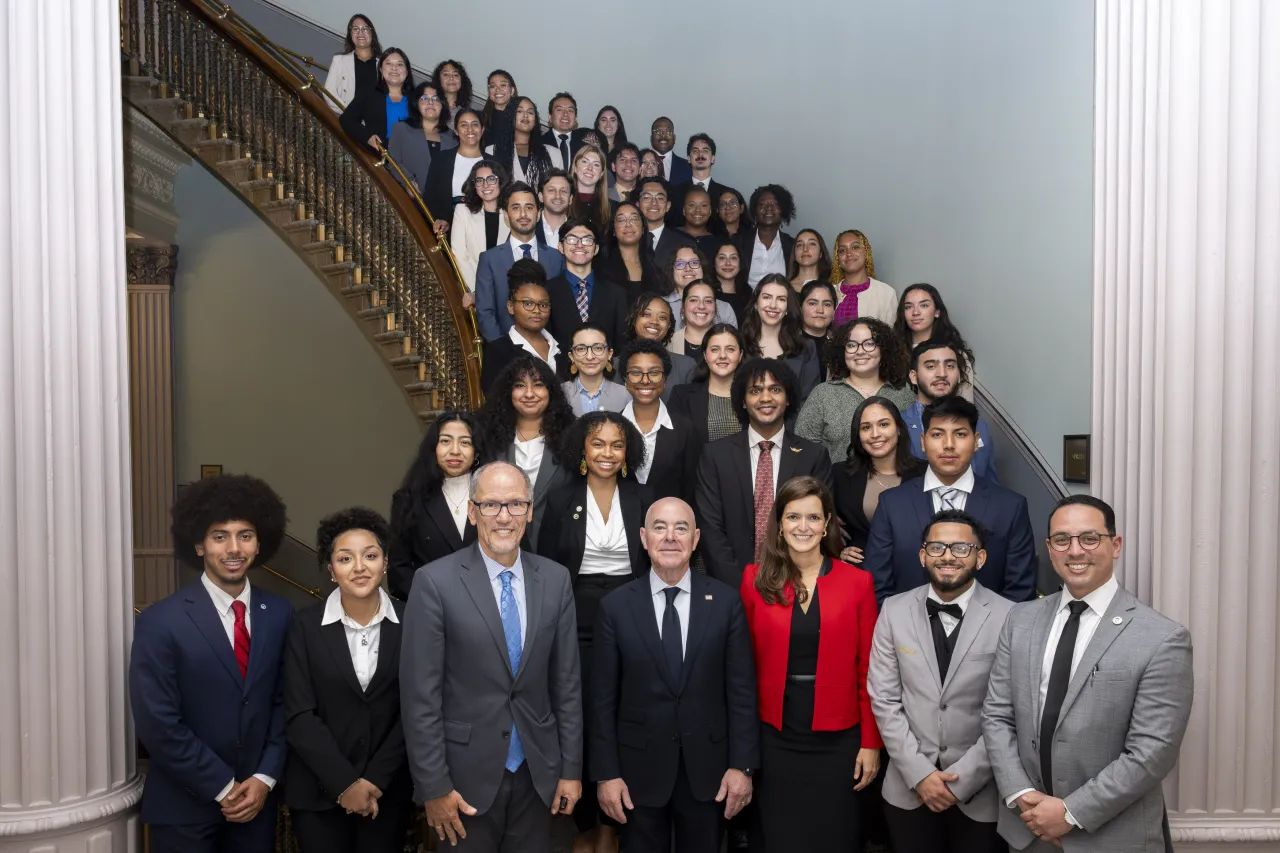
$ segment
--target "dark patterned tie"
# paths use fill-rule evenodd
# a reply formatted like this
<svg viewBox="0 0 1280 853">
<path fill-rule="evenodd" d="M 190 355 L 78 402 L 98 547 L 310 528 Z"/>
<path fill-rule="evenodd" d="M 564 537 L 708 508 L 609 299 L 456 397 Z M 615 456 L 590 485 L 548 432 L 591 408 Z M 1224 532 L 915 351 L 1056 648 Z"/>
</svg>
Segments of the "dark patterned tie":
<svg viewBox="0 0 1280 853">
<path fill-rule="evenodd" d="M 759 560 L 761 547 L 766 535 L 769 517 L 774 503 L 773 464 L 771 453 L 773 442 L 767 440 L 759 442 L 760 454 L 757 466 L 754 490 L 755 555 Z"/>
<path fill-rule="evenodd" d="M 577 307 L 580 317 L 583 322 L 587 321 L 589 317 L 589 304 L 587 282 L 585 278 L 579 281 L 576 302 Z"/>
<path fill-rule="evenodd" d="M 1055 651 L 1048 684 L 1040 729 L 1040 745 L 1042 780 L 1045 786 L 1045 793 L 1053 796 L 1052 757 L 1052 744 L 1058 720 L 1070 681 L 1072 662 L 1082 613 L 1088 608 L 1087 602 L 1074 600 L 1068 604 L 1071 613 L 1064 626 Z"/>
</svg>

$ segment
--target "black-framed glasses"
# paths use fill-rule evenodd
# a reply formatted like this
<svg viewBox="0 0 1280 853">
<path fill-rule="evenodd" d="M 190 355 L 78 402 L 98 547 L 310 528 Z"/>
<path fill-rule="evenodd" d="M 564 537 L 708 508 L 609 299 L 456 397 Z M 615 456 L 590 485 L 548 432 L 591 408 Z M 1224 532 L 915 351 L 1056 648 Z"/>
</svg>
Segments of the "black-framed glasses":
<svg viewBox="0 0 1280 853">
<path fill-rule="evenodd" d="M 567 235 L 563 241 L 566 246 L 577 246 L 590 247 L 596 244 L 595 238 L 591 235 Z"/>
<path fill-rule="evenodd" d="M 662 193 L 642 193 L 639 198 L 639 200 L 644 202 L 651 201 L 664 202 L 668 200 L 668 197 Z"/>
<path fill-rule="evenodd" d="M 477 176 L 474 178 L 474 182 L 477 186 L 485 184 L 496 185 L 500 184 L 500 177 L 494 174 L 492 174 L 485 176 Z"/>
<path fill-rule="evenodd" d="M 533 312 L 535 309 L 544 312 L 550 310 L 550 305 L 549 301 L 537 301 L 530 299 L 522 299 L 513 301 L 519 305 L 526 311 Z"/>
<path fill-rule="evenodd" d="M 517 500 L 504 502 L 486 501 L 479 502 L 472 499 L 471 503 L 476 506 L 480 514 L 485 517 L 496 517 L 505 508 L 512 517 L 522 517 L 528 514 L 531 504 L 529 500 Z"/>
<path fill-rule="evenodd" d="M 861 342 L 851 340 L 846 342 L 845 347 L 846 353 L 854 354 L 860 351 L 870 353 L 875 351 L 879 345 L 874 339 L 869 339 Z"/>
<path fill-rule="evenodd" d="M 360 25 L 351 27 L 351 32 L 353 35 L 358 34 L 370 34 L 373 30 L 369 27 Z"/>
<path fill-rule="evenodd" d="M 957 542 L 925 541 L 922 547 L 927 556 L 937 558 L 944 556 L 949 551 L 955 558 L 964 559 L 980 548 L 977 544 L 964 542 Z"/>
<path fill-rule="evenodd" d="M 581 344 L 576 344 L 572 346 L 571 351 L 575 356 L 583 357 L 590 353 L 591 355 L 599 357 L 604 355 L 608 348 L 606 344 L 602 343 L 596 343 L 591 345 Z"/>
<path fill-rule="evenodd" d="M 688 260 L 680 260 L 674 262 L 674 270 L 683 270 L 691 268 L 701 269 L 701 262 L 697 259 L 692 259 Z"/>
<path fill-rule="evenodd" d="M 626 371 L 626 378 L 635 383 L 647 382 L 656 383 L 664 377 L 664 370 L 659 366 L 658 368 L 652 368 L 647 371 L 637 368 L 631 368 Z"/>
<path fill-rule="evenodd" d="M 1077 540 L 1082 549 L 1091 551 L 1097 549 L 1104 538 L 1113 538 L 1113 534 L 1093 532 L 1092 531 L 1074 535 L 1059 533 L 1048 537 L 1049 544 L 1052 549 L 1059 552 L 1064 552 L 1070 549 L 1072 540 Z"/>
<path fill-rule="evenodd" d="M 718 202 L 717 208 L 721 210 L 733 209 L 741 206 L 741 204 L 735 199 Z"/>
</svg>

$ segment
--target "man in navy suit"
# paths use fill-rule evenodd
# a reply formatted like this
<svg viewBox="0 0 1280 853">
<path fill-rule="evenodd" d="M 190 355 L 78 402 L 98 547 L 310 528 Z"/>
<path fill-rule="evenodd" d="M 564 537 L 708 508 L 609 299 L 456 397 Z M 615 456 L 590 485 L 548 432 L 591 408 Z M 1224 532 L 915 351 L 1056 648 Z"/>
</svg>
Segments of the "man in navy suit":
<svg viewBox="0 0 1280 853">
<path fill-rule="evenodd" d="M 670 118 L 663 116 L 655 119 L 651 127 L 651 147 L 659 156 L 663 165 L 663 179 L 673 186 L 682 184 L 692 179 L 692 169 L 688 160 L 674 153 L 673 150 L 676 139 L 674 124 Z"/>
<path fill-rule="evenodd" d="M 956 395 L 946 395 L 926 406 L 922 412 L 924 453 L 930 467 L 924 476 L 908 480 L 882 494 L 871 525 L 863 567 L 873 575 L 878 602 L 930 582 L 919 560 L 921 534 L 937 510 L 963 509 L 983 524 L 988 559 L 976 576 L 978 582 L 1015 603 L 1033 598 L 1038 564 L 1026 498 L 985 478 L 975 476 L 971 464 L 977 447 L 978 411 L 972 403 Z"/>
<path fill-rule="evenodd" d="M 539 204 L 537 196 L 527 183 L 516 181 L 507 186 L 500 204 L 505 211 L 510 232 L 508 241 L 484 252 L 479 257 L 476 281 L 475 304 L 480 332 L 486 341 L 493 341 L 505 336 L 515 323 L 507 310 L 508 294 L 507 273 L 516 260 L 531 258 L 541 264 L 549 279 L 560 275 L 564 268 L 564 259 L 560 252 L 546 245 L 539 233 Z"/>
<path fill-rule="evenodd" d="M 137 734 L 151 758 L 142 801 L 142 820 L 150 825 L 151 853 L 207 853 L 236 851 L 270 853 L 275 845 L 276 805 L 272 791 L 284 770 L 286 751 L 282 671 L 283 649 L 292 610 L 289 601 L 250 586 L 245 576 L 256 559 L 270 559 L 283 539 L 286 522 L 285 506 L 268 484 L 247 475 L 227 475 L 197 481 L 181 492 L 173 508 L 173 538 L 177 557 L 202 572 L 201 579 L 143 610 L 136 621 L 129 671 L 131 701 Z"/>
</svg>

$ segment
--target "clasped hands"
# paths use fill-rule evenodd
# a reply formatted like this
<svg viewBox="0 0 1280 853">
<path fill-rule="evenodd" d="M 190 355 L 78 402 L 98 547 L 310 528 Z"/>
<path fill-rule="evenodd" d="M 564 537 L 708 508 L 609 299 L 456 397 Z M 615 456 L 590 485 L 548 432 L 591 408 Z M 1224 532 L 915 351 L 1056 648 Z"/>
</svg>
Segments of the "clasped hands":
<svg viewBox="0 0 1280 853">
<path fill-rule="evenodd" d="M 366 817 L 375 818 L 379 815 L 378 800 L 382 796 L 382 792 L 376 785 L 364 778 L 359 778 L 346 789 L 340 797 L 338 801 L 348 814 L 356 813 Z"/>
<path fill-rule="evenodd" d="M 258 778 L 251 776 L 245 780 L 234 783 L 231 789 L 219 803 L 224 817 L 228 822 L 246 823 L 254 819 L 261 810 L 270 791 L 269 787 Z"/>
<path fill-rule="evenodd" d="M 1038 791 L 1030 791 L 1020 796 L 1016 802 L 1019 808 L 1022 820 L 1037 838 L 1058 847 L 1062 847 L 1060 838 L 1074 828 L 1066 818 L 1066 806 L 1063 800 Z"/>
</svg>

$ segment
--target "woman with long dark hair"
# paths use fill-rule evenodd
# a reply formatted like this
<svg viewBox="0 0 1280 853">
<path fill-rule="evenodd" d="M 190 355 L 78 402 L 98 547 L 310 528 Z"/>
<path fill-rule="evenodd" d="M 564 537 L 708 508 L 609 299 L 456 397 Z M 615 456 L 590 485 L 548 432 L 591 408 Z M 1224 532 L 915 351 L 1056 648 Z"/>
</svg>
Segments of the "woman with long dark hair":
<svg viewBox="0 0 1280 853">
<path fill-rule="evenodd" d="M 522 96 L 517 99 L 511 133 L 507 135 L 505 126 L 500 127 L 494 132 L 495 141 L 485 147 L 485 153 L 502 164 L 508 171 L 514 181 L 521 181 L 537 188 L 543 177 L 558 167 L 559 151 L 551 146 L 541 142 L 539 136 L 540 118 L 536 104 L 530 98 Z"/>
<path fill-rule="evenodd" d="M 935 339 L 947 341 L 962 362 L 961 378 L 958 393 L 972 403 L 973 397 L 973 378 L 975 358 L 971 349 L 956 326 L 951 321 L 944 301 L 937 288 L 928 283 L 917 283 L 909 286 L 901 295 L 893 328 L 909 354 L 916 345 L 928 340 Z"/>
<path fill-rule="evenodd" d="M 458 139 L 445 121 L 442 111 L 442 101 L 439 91 L 431 83 L 419 83 L 409 94 L 410 111 L 407 120 L 394 126 L 388 148 L 391 157 L 421 194 L 425 191 L 427 175 L 432 157 L 442 151 L 457 148 Z M 399 174 L 392 169 L 392 174 L 399 180 Z"/>
<path fill-rule="evenodd" d="M 499 161 L 486 158 L 474 164 L 462 187 L 463 201 L 455 206 L 450 227 L 450 245 L 466 288 L 469 303 L 473 303 L 479 256 L 485 251 L 507 241 L 510 232 L 506 220 L 499 209 L 499 199 L 502 192 L 510 182 L 508 174 Z"/>
<path fill-rule="evenodd" d="M 408 94 L 415 86 L 411 66 L 406 54 L 398 48 L 391 47 L 383 51 L 378 62 L 380 78 L 374 88 L 357 94 L 340 116 L 340 123 L 346 133 L 359 142 L 375 149 L 387 144 L 394 125 L 408 118 L 411 112 Z"/>
<path fill-rule="evenodd" d="M 806 338 L 812 341 L 820 357 L 824 355 L 826 343 L 832 332 L 835 306 L 837 297 L 833 286 L 824 279 L 819 279 L 807 283 L 800 292 L 800 305 L 802 330 Z M 827 381 L 827 372 L 825 358 L 820 358 L 820 381 Z"/>
<path fill-rule="evenodd" d="M 827 282 L 831 272 L 832 262 L 826 244 L 819 232 L 813 229 L 805 228 L 797 233 L 788 262 L 787 276 L 796 292 L 801 292 L 806 284 L 814 281 Z"/>
<path fill-rule="evenodd" d="M 435 230 L 438 235 L 448 231 L 456 205 L 465 201 L 464 185 L 471 175 L 473 167 L 483 159 L 480 143 L 483 131 L 480 114 L 471 108 L 465 107 L 460 109 L 455 117 L 455 132 L 458 139 L 458 147 L 441 151 L 432 158 L 422 192 L 424 200 L 435 222 Z"/>
<path fill-rule="evenodd" d="M 560 390 L 556 376 L 547 363 L 531 355 L 524 354 L 516 357 L 501 370 L 478 413 L 488 449 L 486 461 L 506 461 L 520 468 L 528 476 L 532 486 L 533 515 L 526 528 L 525 539 L 529 550 L 537 550 L 539 529 L 544 518 L 548 495 L 558 486 L 569 480 L 578 460 L 567 455 L 560 440 L 575 420 L 572 409 Z"/>
<path fill-rule="evenodd" d="M 335 111 L 341 112 L 360 94 L 374 89 L 378 81 L 378 57 L 383 51 L 375 29 L 370 19 L 362 14 L 355 14 L 349 19 L 342 51 L 332 57 L 323 87 L 336 98 L 338 104 L 330 104 Z"/>
<path fill-rule="evenodd" d="M 762 277 L 756 287 L 741 327 L 748 357 L 776 358 L 783 360 L 796 376 L 798 399 L 794 405 L 797 409 L 803 406 L 810 393 L 819 383 L 819 355 L 813 345 L 803 334 L 797 296 L 785 275 L 773 273 Z"/>
<path fill-rule="evenodd" d="M 604 105 L 597 113 L 593 126 L 604 138 L 607 149 L 607 153 L 611 153 L 628 142 L 625 125 L 619 111 L 611 105 Z"/>
<path fill-rule="evenodd" d="M 393 495 L 391 507 L 390 559 L 388 569 L 388 581 L 391 594 L 403 601 L 407 601 L 416 568 L 449 555 L 475 540 L 475 527 L 467 521 L 468 477 L 480 457 L 482 438 L 477 419 L 466 411 L 445 411 L 431 424 L 399 488 Z"/>
<path fill-rule="evenodd" d="M 598 264 L 601 276 L 619 284 L 627 289 L 628 297 L 633 300 L 641 293 L 647 291 L 657 291 L 661 286 L 661 273 L 655 266 L 651 239 L 647 239 L 647 231 L 643 216 L 635 202 L 620 202 L 613 213 L 609 241 L 609 251 L 603 262 Z"/>
<path fill-rule="evenodd" d="M 923 473 L 928 464 L 913 455 L 910 446 L 911 434 L 896 403 L 886 397 L 872 396 L 862 401 L 852 415 L 850 430 L 852 436 L 844 463 L 833 466 L 833 489 L 835 505 L 844 535 L 844 546 L 839 558 L 853 565 L 862 565 L 871 524 L 881 493 Z"/>
<path fill-rule="evenodd" d="M 714 199 L 716 216 L 720 226 L 726 236 L 737 239 L 743 233 L 749 232 L 754 229 L 754 224 L 744 196 L 736 189 L 726 188 L 720 194 L 718 199 Z M 745 273 L 742 280 L 745 282 Z"/>
<path fill-rule="evenodd" d="M 712 263 L 716 289 L 718 298 L 728 304 L 734 312 L 739 328 L 744 320 L 748 304 L 752 296 L 752 291 L 747 288 L 741 266 L 740 251 L 731 237 L 722 237 L 717 240 L 717 244 L 713 252 L 709 257 Z"/>
<path fill-rule="evenodd" d="M 442 98 L 442 117 L 452 130 L 458 109 L 472 106 L 473 84 L 463 64 L 453 59 L 446 59 L 438 64 L 433 71 L 430 79 Z"/>
<path fill-rule="evenodd" d="M 742 431 L 743 425 L 732 404 L 732 385 L 736 372 L 744 357 L 744 343 L 739 329 L 727 324 L 714 324 L 703 337 L 702 357 L 694 371 L 689 383 L 675 387 L 670 395 L 669 404 L 671 411 L 684 415 L 693 423 L 701 445 Z"/>
<path fill-rule="evenodd" d="M 755 652 L 762 738 L 762 766 L 755 785 L 764 853 L 842 853 L 861 849 L 858 792 L 869 786 L 879 771 L 882 743 L 870 703 L 866 682 L 877 609 L 871 575 L 838 559 L 842 539 L 830 492 L 821 481 L 808 476 L 792 478 L 779 488 L 769 520 L 759 565 L 747 565 L 740 588 Z"/>
<path fill-rule="evenodd" d="M 487 77 L 487 99 L 483 108 L 482 117 L 485 133 L 482 145 L 494 143 L 511 133 L 514 122 L 514 110 L 509 108 L 514 99 L 518 97 L 518 88 L 512 74 L 502 69 L 496 69 Z"/>
</svg>

